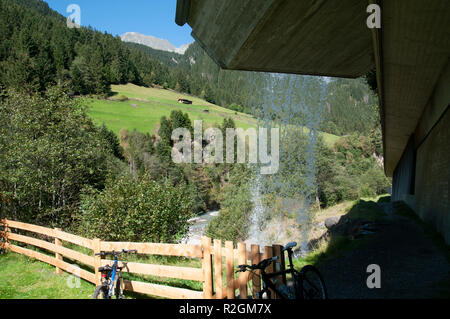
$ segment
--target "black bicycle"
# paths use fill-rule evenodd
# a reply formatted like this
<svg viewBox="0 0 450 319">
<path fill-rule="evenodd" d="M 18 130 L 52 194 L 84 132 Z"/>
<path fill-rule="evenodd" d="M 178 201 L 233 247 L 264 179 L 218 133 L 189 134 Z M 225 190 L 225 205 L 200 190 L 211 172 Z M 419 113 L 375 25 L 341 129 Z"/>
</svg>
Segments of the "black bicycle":
<svg viewBox="0 0 450 319">
<path fill-rule="evenodd" d="M 112 266 L 106 265 L 108 266 L 101 267 L 97 270 L 101 273 L 102 281 L 101 285 L 97 286 L 93 295 L 93 299 L 112 299 L 113 294 L 117 299 L 124 299 L 123 290 L 123 284 L 122 269 L 125 267 L 118 267 L 118 255 L 123 254 L 137 253 L 137 250 L 124 250 L 117 252 L 113 250 L 109 252 L 103 251 L 94 255 L 104 257 L 110 255 L 114 257 L 114 261 Z"/>
<path fill-rule="evenodd" d="M 321 274 L 314 266 L 310 265 L 305 266 L 299 271 L 295 270 L 292 259 L 293 253 L 293 248 L 298 244 L 293 242 L 286 245 L 282 251 L 283 253 L 287 250 L 289 261 L 289 268 L 285 270 L 267 274 L 265 270 L 274 262 L 278 260 L 278 256 L 263 260 L 257 265 L 238 265 L 238 272 L 242 272 L 251 271 L 256 277 L 260 276 L 255 272 L 259 271 L 263 285 L 262 290 L 256 294 L 256 298 L 261 299 L 271 299 L 272 291 L 282 299 L 328 299 L 325 283 Z M 284 284 L 280 278 L 288 274 L 292 274 L 292 281 L 290 286 Z"/>
</svg>

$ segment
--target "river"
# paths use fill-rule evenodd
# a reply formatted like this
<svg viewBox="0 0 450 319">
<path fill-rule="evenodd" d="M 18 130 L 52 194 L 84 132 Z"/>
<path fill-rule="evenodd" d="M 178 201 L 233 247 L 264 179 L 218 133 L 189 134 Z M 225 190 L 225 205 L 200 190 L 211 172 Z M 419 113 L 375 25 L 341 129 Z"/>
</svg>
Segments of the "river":
<svg viewBox="0 0 450 319">
<path fill-rule="evenodd" d="M 182 239 L 181 244 L 188 244 L 201 245 L 201 237 L 205 235 L 206 228 L 209 222 L 213 219 L 219 215 L 219 211 L 212 211 L 199 215 L 196 217 L 189 220 L 190 226 L 187 235 Z"/>
</svg>

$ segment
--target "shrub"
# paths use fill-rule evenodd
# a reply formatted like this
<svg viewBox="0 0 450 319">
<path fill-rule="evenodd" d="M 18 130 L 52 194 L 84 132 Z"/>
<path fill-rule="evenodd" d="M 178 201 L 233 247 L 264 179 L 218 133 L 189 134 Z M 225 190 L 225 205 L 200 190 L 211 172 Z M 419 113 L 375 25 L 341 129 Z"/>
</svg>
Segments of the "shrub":
<svg viewBox="0 0 450 319">
<path fill-rule="evenodd" d="M 318 182 L 318 196 L 323 207 L 330 206 L 344 200 L 354 200 L 363 197 L 372 197 L 385 193 L 390 183 L 389 179 L 384 175 L 383 169 L 377 162 L 377 158 L 373 157 L 379 152 L 376 133 L 368 137 L 355 134 L 350 136 L 341 138 L 338 143 L 336 143 L 334 152 L 326 148 L 320 140 L 317 149 L 317 165 L 316 179 Z"/>
<path fill-rule="evenodd" d="M 123 102 L 128 101 L 128 97 L 123 95 L 119 95 L 114 99 L 121 102 Z"/>
<path fill-rule="evenodd" d="M 207 228 L 207 236 L 214 238 L 233 241 L 244 240 L 247 238 L 249 226 L 249 219 L 254 206 L 252 200 L 250 186 L 251 173 L 249 169 L 242 165 L 237 165 L 232 168 L 230 183 L 224 186 L 220 200 L 221 210 L 219 216 L 210 222 Z"/>
<path fill-rule="evenodd" d="M 184 188 L 171 186 L 168 182 L 157 182 L 151 180 L 145 175 L 138 180 L 127 177 L 121 177 L 117 180 L 110 180 L 105 190 L 101 192 L 92 190 L 82 197 L 81 210 L 79 218 L 79 230 L 82 235 L 91 238 L 99 238 L 112 241 L 159 242 L 171 243 L 176 242 L 184 236 L 188 228 L 187 220 L 192 217 L 192 201 Z"/>
<path fill-rule="evenodd" d="M 88 185 L 95 189 L 103 189 L 107 178 L 109 159 L 115 151 L 105 135 L 106 131 L 98 129 L 87 115 L 80 99 L 72 99 L 60 88 L 55 87 L 42 94 L 25 94 L 9 90 L 8 97 L 0 105 L 0 208 L 1 214 L 12 219 L 53 227 L 69 228 L 71 224 L 72 216 L 78 209 L 80 190 Z"/>
</svg>

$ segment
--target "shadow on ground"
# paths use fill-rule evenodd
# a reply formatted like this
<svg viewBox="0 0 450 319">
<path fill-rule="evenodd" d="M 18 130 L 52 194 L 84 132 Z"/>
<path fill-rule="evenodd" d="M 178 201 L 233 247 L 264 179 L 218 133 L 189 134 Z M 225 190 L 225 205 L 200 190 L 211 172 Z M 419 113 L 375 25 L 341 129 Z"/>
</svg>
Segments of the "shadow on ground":
<svg viewBox="0 0 450 319">
<path fill-rule="evenodd" d="M 366 299 L 377 298 L 397 299 L 438 298 L 450 298 L 450 251 L 443 239 L 432 227 L 424 223 L 402 202 L 391 203 L 389 197 L 384 197 L 377 202 L 361 200 L 328 231 L 329 246 L 316 260 L 316 265 L 323 275 L 327 285 L 330 299 Z M 369 289 L 367 285 L 367 280 L 370 275 L 367 271 L 368 266 L 373 264 L 379 265 L 381 269 L 381 288 Z"/>
</svg>

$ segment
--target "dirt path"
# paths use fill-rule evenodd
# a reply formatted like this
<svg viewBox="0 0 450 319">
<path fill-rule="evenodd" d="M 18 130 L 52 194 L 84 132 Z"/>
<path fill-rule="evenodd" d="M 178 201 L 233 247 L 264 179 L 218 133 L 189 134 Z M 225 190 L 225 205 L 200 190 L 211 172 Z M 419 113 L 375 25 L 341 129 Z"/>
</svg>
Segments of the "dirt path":
<svg viewBox="0 0 450 319">
<path fill-rule="evenodd" d="M 377 223 L 378 231 L 360 248 L 346 252 L 338 258 L 326 262 L 319 267 L 326 281 L 330 299 L 402 298 L 450 298 L 450 265 L 444 253 L 436 247 L 433 243 L 425 234 L 421 227 L 409 218 L 392 213 L 392 207 L 385 204 L 384 210 L 389 215 L 381 222 Z M 366 271 L 369 264 L 378 264 L 381 268 L 381 289 L 368 289 L 366 282 L 369 275 Z"/>
</svg>

